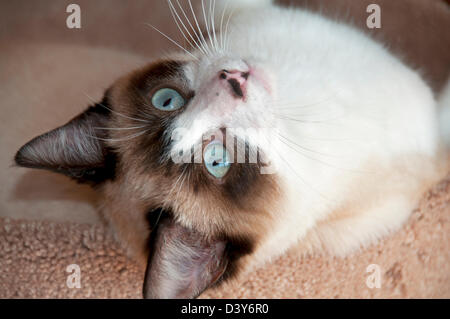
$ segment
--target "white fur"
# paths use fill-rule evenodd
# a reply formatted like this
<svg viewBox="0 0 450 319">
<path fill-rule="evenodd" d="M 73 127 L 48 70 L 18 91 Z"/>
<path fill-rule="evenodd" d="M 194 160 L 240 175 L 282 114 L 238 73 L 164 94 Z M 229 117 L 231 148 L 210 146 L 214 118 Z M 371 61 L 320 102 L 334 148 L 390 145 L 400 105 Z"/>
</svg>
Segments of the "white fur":
<svg viewBox="0 0 450 319">
<path fill-rule="evenodd" d="M 273 3 L 273 0 L 216 0 L 216 9 L 219 12 L 225 8 L 239 9 L 246 8 L 258 7 L 267 6 Z"/>
<path fill-rule="evenodd" d="M 443 139 L 449 149 L 450 147 L 450 79 L 440 94 L 438 101 L 440 109 L 440 126 Z"/>
<path fill-rule="evenodd" d="M 184 70 L 197 94 L 184 113 L 178 117 L 174 127 L 186 129 L 186 133 L 174 145 L 174 151 L 187 150 L 200 141 L 202 134 L 221 127 L 236 128 L 256 127 L 261 133 L 250 138 L 252 145 L 261 147 L 276 166 L 285 198 L 279 203 L 280 211 L 274 213 L 278 221 L 257 254 L 261 262 L 282 253 L 310 233 L 315 242 L 333 253 L 341 255 L 375 240 L 400 226 L 408 217 L 415 204 L 417 193 L 424 182 L 422 174 L 426 175 L 420 166 L 407 166 L 408 158 L 433 159 L 436 155 L 438 143 L 436 108 L 432 92 L 416 72 L 406 66 L 379 44 L 353 28 L 306 11 L 267 6 L 262 8 L 246 7 L 234 13 L 229 26 L 228 48 L 219 47 L 212 56 L 206 57 L 198 52 L 199 62 L 191 64 Z M 216 75 L 223 68 L 246 68 L 247 65 L 260 71 L 261 77 L 249 77 L 249 97 L 247 102 L 236 101 L 226 94 L 216 97 L 219 87 Z M 331 215 L 345 209 L 349 205 L 349 217 L 327 222 Z M 272 128 L 278 128 L 280 136 L 266 133 Z"/>
</svg>

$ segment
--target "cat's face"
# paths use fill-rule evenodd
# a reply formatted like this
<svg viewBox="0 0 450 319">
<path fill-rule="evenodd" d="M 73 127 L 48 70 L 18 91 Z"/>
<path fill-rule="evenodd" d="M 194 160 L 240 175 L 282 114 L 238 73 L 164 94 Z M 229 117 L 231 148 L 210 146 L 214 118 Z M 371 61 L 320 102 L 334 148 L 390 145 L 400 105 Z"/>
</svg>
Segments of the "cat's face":
<svg viewBox="0 0 450 319">
<path fill-rule="evenodd" d="M 110 211 L 123 217 L 110 220 L 122 235 L 121 228 L 132 229 L 126 216 L 140 214 L 143 221 L 148 211 L 152 233 L 149 263 L 147 270 L 146 295 L 154 297 L 193 297 L 220 279 L 234 276 L 243 266 L 242 257 L 249 256 L 270 232 L 275 219 L 280 195 L 280 186 L 276 174 L 266 174 L 270 163 L 270 129 L 274 127 L 273 116 L 269 110 L 274 88 L 269 78 L 263 70 L 240 59 L 228 57 L 206 58 L 199 60 L 174 59 L 155 62 L 120 79 L 108 90 L 103 101 L 62 127 L 35 139 L 23 147 L 16 156 L 16 162 L 22 166 L 52 169 L 83 181 L 93 182 L 102 189 L 107 198 L 119 198 L 123 202 L 130 198 L 129 211 L 122 211 L 107 199 L 103 204 L 105 215 Z M 132 235 L 123 234 L 124 241 Z"/>
<path fill-rule="evenodd" d="M 108 102 L 113 111 L 110 123 L 115 128 L 139 128 L 128 130 L 110 130 L 108 143 L 120 156 L 120 174 L 150 175 L 152 179 L 159 175 L 159 195 L 152 191 L 148 195 L 164 199 L 159 205 L 171 208 L 180 220 L 187 226 L 191 226 L 211 234 L 215 232 L 234 232 L 234 225 L 239 219 L 233 211 L 240 210 L 253 214 L 260 210 L 257 200 L 270 198 L 275 186 L 273 176 L 264 173 L 264 168 L 270 164 L 263 161 L 265 153 L 261 147 L 268 131 L 266 125 L 271 118 L 264 99 L 270 94 L 253 76 L 251 68 L 241 61 L 232 69 L 220 61 L 200 66 L 195 62 L 177 61 L 160 61 L 120 79 L 108 92 Z M 196 207 L 195 211 L 191 211 L 190 206 Z M 133 134 L 138 136 L 128 139 Z"/>
<path fill-rule="evenodd" d="M 162 206 L 181 225 L 215 241 L 225 243 L 227 252 L 219 252 L 221 258 L 235 258 L 243 254 L 250 254 L 270 226 L 279 192 L 275 175 L 261 173 L 267 163 L 263 163 L 261 146 L 251 142 L 249 135 L 243 135 L 251 128 L 264 138 L 265 125 L 271 118 L 265 108 L 271 92 L 254 78 L 253 70 L 243 61 L 228 61 L 228 65 L 220 60 L 213 63 L 200 63 L 181 61 L 159 61 L 122 79 L 109 91 L 109 102 L 112 108 L 124 116 L 113 114 L 112 119 L 113 127 L 127 127 L 146 126 L 129 132 L 120 130 L 112 132 L 110 145 L 120 154 L 118 173 L 121 178 L 118 183 L 127 181 L 145 202 L 150 211 Z M 227 275 L 237 270 L 237 260 L 229 261 Z M 126 140 L 129 135 L 146 131 L 132 140 Z M 130 118 L 145 119 L 148 123 L 144 125 Z M 161 267 L 153 272 L 163 271 Z"/>
</svg>

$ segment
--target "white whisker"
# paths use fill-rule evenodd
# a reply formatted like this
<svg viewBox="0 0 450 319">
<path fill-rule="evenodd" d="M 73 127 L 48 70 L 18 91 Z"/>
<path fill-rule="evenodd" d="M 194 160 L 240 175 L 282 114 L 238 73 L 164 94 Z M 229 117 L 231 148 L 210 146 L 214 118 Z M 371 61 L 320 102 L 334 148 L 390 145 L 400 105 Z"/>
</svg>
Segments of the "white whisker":
<svg viewBox="0 0 450 319">
<path fill-rule="evenodd" d="M 145 123 L 147 123 L 149 122 L 143 119 L 141 119 L 130 117 L 128 116 L 118 112 L 106 106 L 101 103 L 97 103 L 99 105 L 113 113 L 118 115 L 119 116 L 132 120 Z M 95 100 L 90 96 L 86 93 L 83 93 L 94 103 L 96 103 Z"/>
<path fill-rule="evenodd" d="M 280 139 L 279 140 L 288 147 L 302 156 L 314 162 L 316 162 L 328 167 L 335 169 L 349 172 L 353 173 L 366 174 L 370 172 L 357 170 L 350 168 L 345 168 L 339 167 L 324 161 L 316 158 L 304 153 L 297 149 Z M 330 156 L 332 155 L 327 155 L 322 153 L 316 152 L 309 149 L 303 147 L 298 144 L 293 142 L 279 134 L 280 137 L 288 141 L 298 147 L 304 150 L 316 153 L 317 154 L 324 156 Z M 332 157 L 336 157 L 338 156 L 334 156 Z"/>
<path fill-rule="evenodd" d="M 274 148 L 276 156 L 278 156 L 294 174 L 301 182 L 325 200 L 325 203 L 327 206 L 334 201 L 331 200 L 322 193 L 313 187 L 305 179 L 301 177 L 295 169 L 290 165 L 288 161 L 283 158 L 280 151 L 271 143 L 273 148 Z"/>
<path fill-rule="evenodd" d="M 177 198 L 179 194 L 182 189 L 183 186 L 187 176 L 186 171 L 187 167 L 188 168 L 187 164 L 183 170 L 182 175 L 183 176 L 184 176 L 182 181 L 181 182 L 177 192 L 177 196 L 176 194 Z"/>
<path fill-rule="evenodd" d="M 179 24 L 178 20 L 175 15 L 173 6 L 170 0 L 168 0 L 168 4 L 171 15 L 178 29 L 183 37 L 190 46 L 194 49 L 195 49 L 195 46 L 189 41 L 184 32 L 181 28 L 180 24 Z"/>
<path fill-rule="evenodd" d="M 94 130 L 114 130 L 118 131 L 123 130 L 132 130 L 139 129 L 147 127 L 148 126 L 139 126 L 135 127 L 131 127 L 119 128 L 114 128 L 98 127 L 93 127 Z"/>
<path fill-rule="evenodd" d="M 138 137 L 144 134 L 150 130 L 151 129 L 148 129 L 141 132 L 134 134 L 131 135 L 124 138 L 116 139 L 102 138 L 85 134 L 87 136 L 94 139 L 107 142 L 117 142 L 128 141 Z"/>
<path fill-rule="evenodd" d="M 342 124 L 336 122 L 332 122 L 341 119 L 345 116 L 344 115 L 326 120 L 312 120 L 307 118 L 303 118 L 300 116 L 300 118 L 296 117 L 293 117 L 282 114 L 273 113 L 273 114 L 276 118 L 280 120 L 289 121 L 307 124 L 318 124 L 332 126 L 342 126 Z M 295 116 L 299 116 L 300 115 L 295 115 Z"/>
<path fill-rule="evenodd" d="M 215 14 L 216 0 L 210 0 L 210 17 L 212 29 L 213 36 L 214 38 L 214 43 L 216 52 L 218 52 L 218 45 L 216 33 L 215 26 Z M 211 9 L 211 3 L 212 5 L 212 12 Z"/>
<path fill-rule="evenodd" d="M 163 36 L 173 43 L 174 44 L 181 49 L 186 53 L 196 60 L 198 60 L 198 57 L 197 57 L 190 52 L 179 44 L 179 43 L 174 40 L 164 33 L 154 26 L 150 24 L 146 23 L 146 25 L 152 28 L 158 32 Z"/>
<path fill-rule="evenodd" d="M 178 5 L 184 16 L 190 27 L 196 38 L 198 42 L 196 42 L 197 47 L 206 55 L 208 54 L 208 52 L 205 48 L 200 37 L 197 32 L 197 31 L 192 24 L 184 9 L 183 8 L 180 3 L 179 0 L 176 0 Z M 194 17 L 195 19 L 195 14 Z"/>
<path fill-rule="evenodd" d="M 310 152 L 315 154 L 324 156 L 328 157 L 332 157 L 336 158 L 338 156 L 336 156 L 315 151 L 306 147 L 302 146 L 288 138 L 278 133 L 278 135 L 286 141 L 292 144 L 305 151 Z"/>
<path fill-rule="evenodd" d="M 229 2 L 227 1 L 223 9 L 221 18 L 220 27 L 220 34 L 221 50 L 224 50 L 225 48 L 224 41 L 223 28 L 223 24 L 226 10 L 227 10 Z"/>
<path fill-rule="evenodd" d="M 332 101 L 332 99 L 336 97 L 338 93 L 336 93 L 331 96 L 323 100 L 306 104 L 302 104 L 298 105 L 297 103 L 283 103 L 283 100 L 273 101 L 274 105 L 276 109 L 280 110 L 289 109 L 297 109 L 302 108 L 300 109 L 307 108 L 317 106 Z"/>
<path fill-rule="evenodd" d="M 229 24 L 231 20 L 231 18 L 234 13 L 236 9 L 237 8 L 233 8 L 230 13 L 228 17 L 225 29 L 225 48 L 228 52 L 229 46 L 229 35 L 228 30 Z"/>
<path fill-rule="evenodd" d="M 206 29 L 210 43 L 211 43 L 211 49 L 214 49 L 214 44 L 213 46 L 210 30 L 209 25 L 209 21 L 208 21 L 206 13 L 204 4 L 204 0 L 201 0 L 203 14 L 205 25 L 206 23 Z"/>
<path fill-rule="evenodd" d="M 192 14 L 193 17 L 198 30 L 198 32 L 202 40 L 201 43 L 204 50 L 210 53 L 211 53 L 204 37 L 200 27 L 199 23 L 192 5 L 191 0 L 188 0 L 189 4 Z"/>
<path fill-rule="evenodd" d="M 184 175 L 187 168 L 187 166 L 185 166 L 185 167 L 178 178 L 175 182 L 173 186 L 171 188 L 169 192 L 165 198 L 162 205 L 164 209 L 170 209 L 170 206 L 167 206 L 168 201 L 173 199 L 172 196 L 173 193 L 180 182 L 180 180 L 184 177 L 185 177 Z M 182 185 L 181 185 L 177 193 L 177 195 L 178 195 Z"/>
<path fill-rule="evenodd" d="M 168 0 L 169 8 L 171 12 L 173 18 L 180 32 L 193 49 L 198 49 L 204 53 L 197 42 L 195 40 L 183 21 L 178 13 L 178 12 L 171 1 L 172 0 Z M 177 18 L 181 24 L 186 33 L 182 30 L 179 23 L 177 22 Z M 186 32 L 187 33 L 191 40 L 187 39 Z M 182 8 L 179 2 L 177 1 L 179 7 L 180 7 L 181 10 Z"/>
</svg>

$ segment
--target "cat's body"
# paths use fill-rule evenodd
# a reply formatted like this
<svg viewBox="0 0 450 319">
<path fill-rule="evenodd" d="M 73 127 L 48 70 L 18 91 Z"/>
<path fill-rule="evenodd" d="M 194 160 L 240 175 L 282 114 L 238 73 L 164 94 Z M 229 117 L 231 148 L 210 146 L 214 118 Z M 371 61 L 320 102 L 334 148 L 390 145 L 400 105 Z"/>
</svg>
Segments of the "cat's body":
<svg viewBox="0 0 450 319">
<path fill-rule="evenodd" d="M 271 111 L 280 115 L 276 122 L 280 132 L 280 142 L 274 145 L 279 171 L 288 186 L 282 193 L 290 195 L 285 208 L 280 210 L 279 221 L 283 228 L 267 238 L 274 252 L 295 243 L 320 221 L 331 218 L 334 224 L 329 230 L 325 225 L 320 237 L 332 253 L 343 254 L 399 226 L 409 215 L 415 204 L 415 199 L 426 186 L 422 183 L 429 178 L 433 179 L 433 162 L 438 150 L 438 138 L 436 108 L 432 92 L 416 72 L 407 67 L 379 44 L 349 26 L 304 11 L 271 7 L 267 9 L 253 9 L 236 14 L 232 21 L 230 50 L 237 55 L 262 64 L 261 68 L 270 72 L 276 84 L 276 94 Z M 262 249 L 263 258 L 270 254 Z M 343 217 L 338 223 L 335 217 Z M 283 210 L 290 212 L 283 216 Z"/>
<path fill-rule="evenodd" d="M 248 6 L 236 9 L 229 22 L 218 4 L 215 24 L 210 23 L 206 38 L 192 29 L 185 39 L 200 49 L 174 55 L 122 78 L 108 90 L 104 100 L 67 126 L 28 143 L 18 154 L 16 160 L 20 165 L 52 169 L 84 181 L 94 182 L 104 195 L 101 210 L 116 232 L 118 239 L 142 260 L 147 258 L 150 231 L 147 218 L 153 219 L 145 294 L 150 297 L 194 297 L 218 280 L 242 274 L 299 244 L 306 250 L 324 249 L 339 256 L 368 244 L 400 226 L 408 217 L 421 193 L 436 179 L 439 141 L 436 106 L 431 90 L 419 76 L 377 43 L 352 28 L 305 11 L 274 7 L 267 1 L 260 8 L 247 1 Z M 216 142 L 230 151 L 246 145 L 245 163 L 231 163 L 224 175 L 216 176 L 204 162 L 174 163 L 172 155 L 199 146 L 205 148 Z M 164 107 L 183 99 L 183 106 L 168 112 L 156 107 L 154 97 L 167 87 L 178 90 L 179 94 L 165 101 Z M 219 134 L 225 132 L 237 140 L 230 141 Z M 261 156 L 249 164 L 251 155 L 259 152 Z M 161 207 L 169 215 L 160 220 Z M 207 152 L 200 147 L 200 160 Z"/>
</svg>

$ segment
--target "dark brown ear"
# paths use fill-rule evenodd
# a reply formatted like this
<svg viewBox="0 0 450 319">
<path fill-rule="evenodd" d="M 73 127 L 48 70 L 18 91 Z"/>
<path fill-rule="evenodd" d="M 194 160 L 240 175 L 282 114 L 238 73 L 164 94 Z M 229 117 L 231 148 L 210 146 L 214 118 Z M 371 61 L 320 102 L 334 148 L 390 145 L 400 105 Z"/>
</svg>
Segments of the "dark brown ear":
<svg viewBox="0 0 450 319">
<path fill-rule="evenodd" d="M 96 184 L 114 176 L 115 160 L 115 156 L 113 152 L 106 147 L 103 141 L 107 136 L 107 131 L 97 129 L 107 127 L 110 115 L 106 97 L 102 102 L 90 107 L 84 112 L 63 126 L 46 133 L 33 139 L 22 147 L 15 155 L 15 161 L 17 165 L 30 168 L 45 169 L 64 174 L 81 182 Z"/>
<path fill-rule="evenodd" d="M 202 234 L 184 227 L 175 222 L 170 216 L 160 219 L 156 229 L 152 231 L 150 242 L 150 251 L 143 289 L 144 297 L 154 299 L 184 299 L 197 297 L 206 289 L 215 283 L 221 278 L 227 267 L 227 259 L 225 255 L 226 243 L 222 241 L 205 238 Z"/>
</svg>

